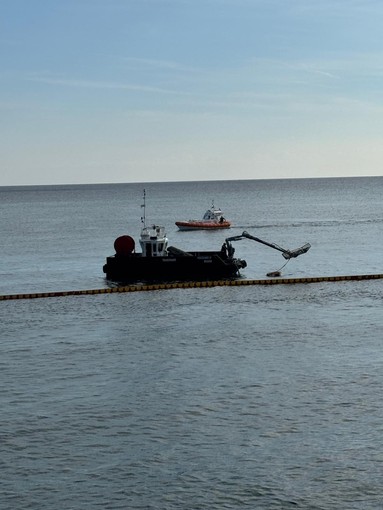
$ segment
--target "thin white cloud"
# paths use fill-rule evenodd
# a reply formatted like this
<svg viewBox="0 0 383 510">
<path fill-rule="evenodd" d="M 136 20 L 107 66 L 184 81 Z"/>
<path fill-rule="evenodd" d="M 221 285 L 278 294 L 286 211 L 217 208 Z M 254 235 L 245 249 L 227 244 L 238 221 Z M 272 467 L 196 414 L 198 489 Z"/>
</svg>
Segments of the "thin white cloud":
<svg viewBox="0 0 383 510">
<path fill-rule="evenodd" d="M 199 69 L 183 65 L 182 66 L 179 62 L 156 59 L 145 58 L 131 57 L 122 57 L 122 61 L 129 65 L 135 69 L 159 70 L 170 71 L 184 72 L 193 73 L 199 73 L 204 72 Z"/>
<path fill-rule="evenodd" d="M 30 81 L 51 85 L 55 85 L 67 87 L 95 89 L 112 90 L 127 90 L 151 93 L 157 93 L 171 95 L 181 95 L 179 96 L 189 95 L 189 93 L 183 91 L 166 89 L 158 87 L 154 87 L 137 84 L 131 84 L 112 82 L 68 79 L 51 77 L 37 76 L 26 78 Z"/>
<path fill-rule="evenodd" d="M 303 12 L 311 12 L 316 13 L 320 12 L 324 14 L 341 12 L 344 14 L 360 13 L 361 12 L 382 11 L 383 6 L 380 0 L 320 0 L 322 1 L 314 0 L 296 0 L 291 2 L 290 7 L 301 10 Z"/>
</svg>

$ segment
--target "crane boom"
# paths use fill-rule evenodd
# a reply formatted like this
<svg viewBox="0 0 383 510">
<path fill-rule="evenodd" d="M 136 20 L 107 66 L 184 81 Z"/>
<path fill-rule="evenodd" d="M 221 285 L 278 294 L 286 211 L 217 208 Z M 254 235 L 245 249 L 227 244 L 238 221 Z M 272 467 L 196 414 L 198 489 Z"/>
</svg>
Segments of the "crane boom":
<svg viewBox="0 0 383 510">
<path fill-rule="evenodd" d="M 258 242 L 281 252 L 284 258 L 288 260 L 292 258 L 295 258 L 302 254 L 306 253 L 310 249 L 311 245 L 309 242 L 300 247 L 293 250 L 289 250 L 285 249 L 274 243 L 270 243 L 259 238 L 251 235 L 247 231 L 243 231 L 241 235 L 230 237 L 225 240 L 229 253 L 234 252 L 234 250 L 230 243 L 233 241 L 237 241 L 241 240 L 245 238 Z"/>
</svg>

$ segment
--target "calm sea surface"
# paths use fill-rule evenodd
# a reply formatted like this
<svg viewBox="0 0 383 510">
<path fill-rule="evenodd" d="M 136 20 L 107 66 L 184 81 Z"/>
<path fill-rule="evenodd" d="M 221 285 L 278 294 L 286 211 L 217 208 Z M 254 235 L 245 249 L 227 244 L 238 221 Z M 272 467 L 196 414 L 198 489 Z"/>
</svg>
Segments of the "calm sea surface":
<svg viewBox="0 0 383 510">
<path fill-rule="evenodd" d="M 128 294 L 91 295 L 0 302 L 0 510 L 175 509 L 383 509 L 383 279 L 334 283 L 168 290 Z M 244 231 L 291 249 L 310 241 L 312 250 L 283 267 L 283 277 L 383 273 L 383 177 L 371 178 L 146 184 L 147 220 L 164 224 L 171 244 L 182 249 L 219 249 L 225 238 Z M 138 241 L 143 185 L 113 185 L 0 188 L 0 294 L 99 288 L 107 286 L 101 269 L 106 256 L 112 254 L 114 238 L 127 232 Z M 236 254 L 249 262 L 241 274 L 246 278 L 266 278 L 266 273 L 282 268 L 285 261 L 279 252 L 248 240 L 235 242 Z M 220 232 L 178 232 L 174 221 L 200 217 L 213 201 L 233 223 L 231 230 Z"/>
</svg>

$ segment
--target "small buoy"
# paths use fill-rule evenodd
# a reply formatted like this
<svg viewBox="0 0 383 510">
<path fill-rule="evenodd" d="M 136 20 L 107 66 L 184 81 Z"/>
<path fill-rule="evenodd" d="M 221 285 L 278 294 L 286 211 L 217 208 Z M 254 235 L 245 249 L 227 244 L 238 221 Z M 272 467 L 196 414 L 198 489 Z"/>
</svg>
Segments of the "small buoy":
<svg viewBox="0 0 383 510">
<path fill-rule="evenodd" d="M 270 277 L 279 277 L 281 276 L 281 272 L 279 271 L 273 271 L 275 272 L 271 272 L 267 273 L 267 276 Z"/>
</svg>

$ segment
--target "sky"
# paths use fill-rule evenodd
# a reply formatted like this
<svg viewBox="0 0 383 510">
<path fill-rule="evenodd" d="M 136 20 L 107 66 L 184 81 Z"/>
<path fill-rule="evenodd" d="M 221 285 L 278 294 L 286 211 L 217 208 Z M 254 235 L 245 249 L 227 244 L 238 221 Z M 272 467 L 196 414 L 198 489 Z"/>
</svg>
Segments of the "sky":
<svg viewBox="0 0 383 510">
<path fill-rule="evenodd" d="M 0 186 L 27 185 L 251 179 L 381 176 L 383 161 L 383 0 L 0 0 Z"/>
</svg>

